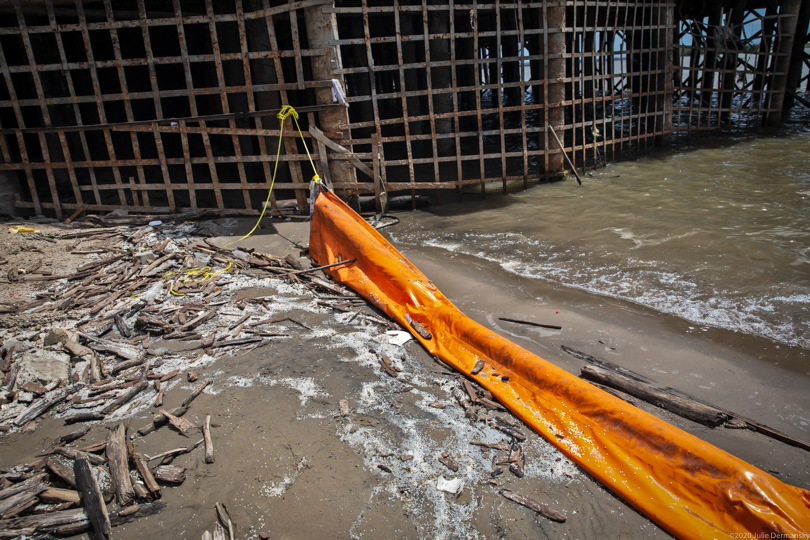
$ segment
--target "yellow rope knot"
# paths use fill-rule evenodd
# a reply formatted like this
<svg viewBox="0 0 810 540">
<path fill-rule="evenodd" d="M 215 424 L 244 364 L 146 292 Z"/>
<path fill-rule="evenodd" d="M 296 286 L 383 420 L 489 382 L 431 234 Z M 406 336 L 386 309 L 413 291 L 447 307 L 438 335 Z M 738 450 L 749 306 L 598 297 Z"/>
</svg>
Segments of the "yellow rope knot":
<svg viewBox="0 0 810 540">
<path fill-rule="evenodd" d="M 292 115 L 295 120 L 298 120 L 299 116 L 296 110 L 290 105 L 285 105 L 282 109 L 277 115 L 277 118 L 283 122 L 287 118 Z"/>
</svg>

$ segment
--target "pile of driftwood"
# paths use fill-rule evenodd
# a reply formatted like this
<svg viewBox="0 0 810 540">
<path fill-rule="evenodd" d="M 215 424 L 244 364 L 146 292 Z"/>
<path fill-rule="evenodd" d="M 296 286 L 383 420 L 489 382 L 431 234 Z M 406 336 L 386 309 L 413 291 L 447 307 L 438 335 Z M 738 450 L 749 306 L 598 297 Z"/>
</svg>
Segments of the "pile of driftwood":
<svg viewBox="0 0 810 540">
<path fill-rule="evenodd" d="M 193 241 L 197 225 L 187 224 L 174 227 L 126 226 L 68 232 L 42 240 L 68 243 L 71 253 L 83 253 L 78 244 L 87 240 L 105 240 L 105 248 L 84 250 L 87 255 L 100 256 L 64 275 L 26 274 L 13 276 L 18 281 L 55 281 L 33 301 L 0 307 L 4 314 L 67 313 L 68 322 L 44 335 L 45 331 L 6 333 L 6 341 L 18 340 L 36 348 L 71 357 L 70 381 L 16 384 L 25 352 L 8 347 L 0 362 L 0 434 L 35 429 L 42 416 L 54 414 L 67 424 L 111 420 L 154 406 L 160 412 L 129 438 L 122 422 L 109 432 L 104 443 L 77 446 L 91 428 L 89 424 L 55 440 L 35 461 L 0 471 L 0 538 L 29 534 L 69 535 L 92 529 L 100 537 L 108 537 L 113 526 L 162 510 L 160 485 L 184 482 L 185 469 L 171 464 L 176 457 L 205 445 L 205 462 L 214 462 L 210 415 L 200 427 L 183 418 L 192 403 L 213 381 L 202 380 L 177 409 L 161 409 L 167 387 L 181 378 L 193 383 L 198 378 L 193 369 L 200 360 L 260 347 L 289 334 L 271 330 L 284 320 L 311 331 L 309 326 L 288 316 L 275 316 L 272 297 L 246 298 L 238 294 L 243 276 L 284 279 L 312 290 L 322 305 L 388 328 L 395 324 L 373 313 L 359 296 L 331 282 L 305 258 L 289 254 L 285 259 L 249 250 L 231 250 L 218 247 L 206 236 Z M 188 446 L 148 456 L 135 452 L 130 438 L 146 436 L 167 425 L 186 435 L 202 430 L 202 439 Z M 234 534 L 229 519 L 214 531 L 214 539 Z M 168 353 L 164 346 L 172 340 L 183 346 L 180 353 Z M 220 518 L 228 512 L 217 508 Z"/>
<path fill-rule="evenodd" d="M 394 324 L 372 313 L 359 311 L 366 303 L 355 294 L 331 282 L 305 258 L 289 255 L 284 259 L 263 253 L 219 248 L 208 238 L 191 245 L 188 240 L 195 226 L 190 224 L 190 229 L 165 235 L 151 227 L 140 227 L 133 231 L 126 227 L 65 233 L 62 240 L 121 238 L 123 247 L 105 247 L 114 254 L 86 263 L 67 275 L 49 277 L 60 282 L 37 295 L 36 301 L 0 308 L 3 313 L 29 314 L 53 311 L 66 312 L 76 320 L 69 329 L 54 337 L 52 345 L 71 355 L 74 369 L 67 387 L 57 389 L 45 386 L 31 389 L 38 398 L 20 414 L 0 413 L 0 432 L 23 426 L 55 406 L 71 422 L 103 419 L 124 406 L 145 390 L 154 386 L 157 406 L 162 400 L 163 385 L 180 371 L 158 372 L 166 351 L 152 346 L 156 340 L 181 342 L 186 355 L 202 352 L 215 357 L 231 352 L 255 349 L 287 334 L 272 331 L 269 326 L 286 320 L 308 329 L 306 325 L 289 317 L 270 317 L 272 298 L 244 298 L 235 294 L 239 276 L 280 278 L 301 284 L 319 293 L 319 303 L 337 310 L 355 312 L 354 316 L 385 326 Z M 19 355 L 9 348 L 0 365 L 4 374 L 0 405 L 13 404 L 23 389 L 15 386 L 16 376 L 20 368 Z M 228 317 L 227 332 L 217 332 L 224 317 Z M 147 239 L 157 243 L 147 247 Z"/>
</svg>

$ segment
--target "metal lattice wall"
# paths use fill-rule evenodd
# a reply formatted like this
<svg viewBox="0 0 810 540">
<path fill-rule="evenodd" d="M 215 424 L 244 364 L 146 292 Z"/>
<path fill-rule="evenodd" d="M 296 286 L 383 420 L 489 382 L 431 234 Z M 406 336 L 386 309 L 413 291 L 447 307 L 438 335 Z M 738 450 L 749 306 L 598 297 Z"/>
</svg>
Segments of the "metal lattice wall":
<svg viewBox="0 0 810 540">
<path fill-rule="evenodd" d="M 374 134 L 383 145 L 385 178 L 390 189 L 461 189 L 472 184 L 522 182 L 559 176 L 564 165 L 555 133 L 579 165 L 621 159 L 661 142 L 670 131 L 666 60 L 672 49 L 672 2 L 603 1 L 459 3 L 448 1 L 383 2 L 340 1 L 337 8 L 340 50 L 349 98 L 351 136 L 355 147 L 367 148 Z"/>
<path fill-rule="evenodd" d="M 323 0 L 282 3 L 254 0 L 179 2 L 114 1 L 37 6 L 30 6 L 15 0 L 12 7 L 4 7 L 0 30 L 0 107 L 2 170 L 21 171 L 24 195 L 18 206 L 62 216 L 65 211 L 126 209 L 149 212 L 203 208 L 227 209 L 232 213 L 254 213 L 260 211 L 270 184 L 279 136 L 277 113 L 283 103 L 304 106 L 315 104 L 314 89 L 331 88 L 331 81 L 312 77 L 312 58 L 331 54 L 331 49 L 306 48 L 303 9 L 324 4 Z M 300 208 L 306 208 L 306 193 L 311 175 L 307 157 L 288 124 L 275 191 L 282 198 L 294 198 Z M 302 118 L 304 130 L 314 118 Z M 272 211 L 279 213 L 273 196 Z"/>
<path fill-rule="evenodd" d="M 710 15 L 676 21 L 674 0 L 554 0 L 457 3 L 453 0 L 146 0 L 54 1 L 0 0 L 0 173 L 19 177 L 22 194 L 16 206 L 59 217 L 78 210 L 106 211 L 121 207 L 142 213 L 207 208 L 254 215 L 262 211 L 275 166 L 279 135 L 278 109 L 289 103 L 302 112 L 301 125 L 321 176 L 343 195 L 374 193 L 380 208 L 383 192 L 486 190 L 487 184 L 520 185 L 557 178 L 570 167 L 588 167 L 625 159 L 698 130 L 748 127 L 779 119 L 800 0 L 782 0 L 770 7 L 726 12 L 716 6 L 691 2 Z M 306 212 L 311 167 L 302 142 L 287 123 L 271 205 L 272 213 Z M 346 90 L 349 109 L 331 102 L 334 82 Z"/>
<path fill-rule="evenodd" d="M 718 9 L 702 19 L 688 19 L 679 21 L 678 50 L 674 57 L 675 76 L 674 99 L 674 130 L 677 137 L 681 138 L 698 131 L 725 129 L 748 129 L 778 122 L 782 113 L 790 46 L 796 29 L 796 13 L 786 9 L 784 5 L 771 4 L 766 8 L 756 10 L 734 9 Z"/>
</svg>

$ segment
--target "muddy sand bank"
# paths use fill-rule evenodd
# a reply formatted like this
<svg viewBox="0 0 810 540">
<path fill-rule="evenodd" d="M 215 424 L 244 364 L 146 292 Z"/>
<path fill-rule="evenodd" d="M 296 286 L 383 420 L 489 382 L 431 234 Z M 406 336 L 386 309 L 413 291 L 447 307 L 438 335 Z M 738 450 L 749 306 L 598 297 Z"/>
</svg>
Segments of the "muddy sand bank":
<svg viewBox="0 0 810 540">
<path fill-rule="evenodd" d="M 285 335 L 265 338 L 256 348 L 208 350 L 196 348 L 197 342 L 155 338 L 146 346 L 162 364 L 154 372 L 181 371 L 168 385 L 162 407 L 174 409 L 205 379 L 212 380 L 183 417 L 200 426 L 210 414 L 216 461 L 206 464 L 203 445 L 172 462 L 186 469 L 183 484 L 162 486 L 163 511 L 114 528 L 115 538 L 165 537 L 170 534 L 196 539 L 215 525 L 215 503 L 226 503 L 239 538 L 406 538 L 669 537 L 663 531 L 588 477 L 552 446 L 523 426 L 524 477 L 518 478 L 502 465 L 503 473 L 492 478 L 493 462 L 505 461 L 510 453 L 471 445 L 472 441 L 504 445 L 509 438 L 499 430 L 469 421 L 451 394 L 460 382 L 412 340 L 403 343 L 364 306 L 341 311 L 322 303 L 331 293 L 257 272 L 223 279 L 220 314 L 197 329 L 200 334 L 244 338 L 230 326 L 249 314 L 243 325 L 269 318 L 290 317 L 272 325 L 272 332 Z M 633 305 L 513 277 L 505 282 L 495 266 L 439 252 L 405 250 L 405 254 L 466 314 L 549 361 L 575 374 L 585 363 L 562 352 L 561 344 L 593 354 L 805 440 L 810 438 L 810 368 L 805 351 L 723 331 L 691 327 L 678 319 L 661 316 Z M 637 405 L 795 485 L 810 488 L 809 453 L 747 430 L 710 429 L 635 400 Z M 50 441 L 77 428 L 64 424 L 65 413 L 50 411 L 26 432 L 16 427 L 0 437 L 0 469 L 33 462 Z M 131 434 L 151 421 L 157 391 L 151 386 L 127 405 L 92 425 L 87 435 L 69 446 L 79 448 L 104 440 L 109 428 L 124 422 Z M 307 223 L 282 222 L 269 224 L 239 246 L 282 257 L 307 245 Z M 5 315 L 4 340 L 20 334 L 38 344 L 52 326 L 74 326 L 84 312 L 60 315 Z M 195 443 L 202 436 L 165 427 L 132 440 L 135 450 L 148 456 Z M 42 253 L 26 250 L 3 254 L 9 265 L 25 266 L 29 257 L 56 260 L 70 272 L 94 255 L 78 255 L 75 261 L 64 259 L 66 238 L 55 243 L 30 240 Z M 244 220 L 203 221 L 194 233 L 210 234 L 218 247 L 250 229 Z M 500 496 L 505 487 L 549 505 L 566 515 L 565 523 L 552 522 Z M 153 247 L 169 237 L 185 251 L 184 230 L 151 235 L 137 249 Z M 36 288 L 45 289 L 52 284 L 24 283 L 5 302 L 31 301 Z M 110 246 L 134 249 L 119 237 L 87 241 L 78 251 Z M 563 326 L 559 332 L 498 321 L 501 316 Z M 463 480 L 460 495 L 437 490 L 438 478 Z M 380 358 L 386 355 L 400 372 L 394 378 L 381 369 Z M 158 305 L 188 302 L 163 295 Z M 348 401 L 349 415 L 340 414 L 339 400 Z M 457 471 L 438 461 L 445 454 Z M 105 338 L 123 339 L 114 328 Z M 189 370 L 199 377 L 192 383 L 185 376 Z"/>
</svg>

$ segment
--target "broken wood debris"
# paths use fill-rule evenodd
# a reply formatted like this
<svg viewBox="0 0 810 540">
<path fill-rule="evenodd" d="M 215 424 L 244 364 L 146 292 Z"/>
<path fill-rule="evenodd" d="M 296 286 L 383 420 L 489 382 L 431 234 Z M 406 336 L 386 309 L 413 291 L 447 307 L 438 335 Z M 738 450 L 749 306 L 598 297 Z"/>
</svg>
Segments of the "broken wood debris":
<svg viewBox="0 0 810 540">
<path fill-rule="evenodd" d="M 557 330 L 562 330 L 562 326 L 554 325 L 544 324 L 521 320 L 501 317 L 499 317 L 499 320 L 513 323 L 533 326 L 543 328 Z"/>
<path fill-rule="evenodd" d="M 91 469 L 90 464 L 87 459 L 81 458 L 75 461 L 74 470 L 78 490 L 89 520 L 97 536 L 101 538 L 109 538 L 111 533 L 111 525 L 106 505 L 96 478 Z"/>
<path fill-rule="evenodd" d="M 156 480 L 168 483 L 179 484 L 184 482 L 186 477 L 185 468 L 172 465 L 163 465 L 156 467 L 153 474 Z"/>
<path fill-rule="evenodd" d="M 565 515 L 547 505 L 540 503 L 535 500 L 507 489 L 502 489 L 499 494 L 513 501 L 524 506 L 550 520 L 558 522 L 565 522 L 567 518 Z"/>
<path fill-rule="evenodd" d="M 213 441 L 211 433 L 211 424 L 210 426 L 211 419 L 210 415 L 207 415 L 205 421 L 203 432 L 205 444 L 205 463 L 214 463 L 214 454 Z"/>
<path fill-rule="evenodd" d="M 196 428 L 194 424 L 187 420 L 181 417 L 177 417 L 166 411 L 162 409 L 160 411 L 163 416 L 167 418 L 168 422 L 178 430 L 182 435 L 187 436 L 189 431 Z"/>
</svg>

